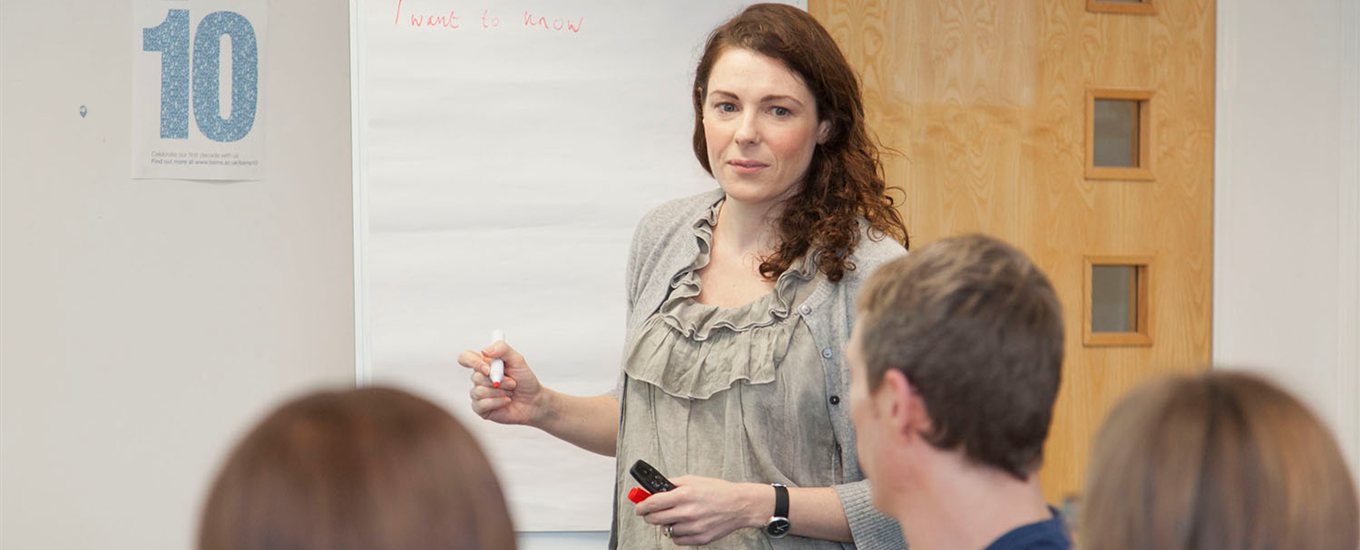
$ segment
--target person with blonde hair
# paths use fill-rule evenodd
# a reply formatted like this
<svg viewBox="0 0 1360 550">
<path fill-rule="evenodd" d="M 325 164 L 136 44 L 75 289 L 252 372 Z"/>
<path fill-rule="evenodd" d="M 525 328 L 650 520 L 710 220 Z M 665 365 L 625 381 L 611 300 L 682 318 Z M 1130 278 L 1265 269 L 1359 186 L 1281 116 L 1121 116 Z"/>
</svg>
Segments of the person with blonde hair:
<svg viewBox="0 0 1360 550">
<path fill-rule="evenodd" d="M 365 388 L 356 390 L 320 392 L 292 400 L 268 415 L 236 445 L 215 481 L 204 509 L 198 537 L 198 550 L 512 550 L 516 547 L 513 528 L 497 479 L 476 441 L 450 414 L 430 402 L 398 389 Z"/>
<path fill-rule="evenodd" d="M 1110 414 L 1095 440 L 1078 531 L 1084 547 L 1093 550 L 1249 550 L 1262 549 L 1354 550 L 1360 547 L 1360 507 L 1353 478 L 1331 434 L 1308 408 L 1271 382 L 1246 373 L 1214 372 L 1202 375 L 1176 377 L 1151 383 L 1131 393 Z"/>
</svg>

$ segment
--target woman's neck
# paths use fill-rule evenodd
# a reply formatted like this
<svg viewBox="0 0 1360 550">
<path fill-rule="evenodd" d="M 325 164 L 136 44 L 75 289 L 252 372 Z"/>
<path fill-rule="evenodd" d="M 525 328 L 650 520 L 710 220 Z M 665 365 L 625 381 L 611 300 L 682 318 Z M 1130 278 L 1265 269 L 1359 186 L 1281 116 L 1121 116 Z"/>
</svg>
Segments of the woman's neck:
<svg viewBox="0 0 1360 550">
<path fill-rule="evenodd" d="M 778 220 L 783 208 L 782 199 L 760 204 L 744 203 L 727 197 L 719 209 L 714 234 L 714 242 L 721 241 L 724 248 L 742 255 L 766 256 L 775 250 L 781 240 L 778 229 Z"/>
</svg>

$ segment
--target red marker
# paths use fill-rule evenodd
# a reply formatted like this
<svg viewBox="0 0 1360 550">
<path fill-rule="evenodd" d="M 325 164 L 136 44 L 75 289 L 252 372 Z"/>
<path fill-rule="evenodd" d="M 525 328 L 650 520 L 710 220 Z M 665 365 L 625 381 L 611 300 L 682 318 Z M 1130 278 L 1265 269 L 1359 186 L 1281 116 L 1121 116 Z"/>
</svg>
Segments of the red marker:
<svg viewBox="0 0 1360 550">
<path fill-rule="evenodd" d="M 626 497 L 635 504 L 638 504 L 650 497 L 651 493 L 639 487 L 633 487 Z"/>
</svg>

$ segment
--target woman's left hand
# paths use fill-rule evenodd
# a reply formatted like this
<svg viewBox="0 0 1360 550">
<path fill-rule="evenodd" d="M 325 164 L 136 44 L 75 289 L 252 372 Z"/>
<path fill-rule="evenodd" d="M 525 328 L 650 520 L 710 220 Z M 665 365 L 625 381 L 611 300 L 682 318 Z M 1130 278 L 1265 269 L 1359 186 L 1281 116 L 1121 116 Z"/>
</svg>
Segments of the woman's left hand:
<svg viewBox="0 0 1360 550">
<path fill-rule="evenodd" d="M 762 526 L 772 513 L 774 505 L 774 491 L 771 486 L 753 483 L 734 483 L 719 479 L 694 476 L 684 476 L 671 479 L 677 489 L 653 495 L 636 506 L 636 513 L 648 523 L 671 529 L 670 536 L 674 543 L 682 546 L 703 545 L 722 538 L 738 529 Z"/>
</svg>

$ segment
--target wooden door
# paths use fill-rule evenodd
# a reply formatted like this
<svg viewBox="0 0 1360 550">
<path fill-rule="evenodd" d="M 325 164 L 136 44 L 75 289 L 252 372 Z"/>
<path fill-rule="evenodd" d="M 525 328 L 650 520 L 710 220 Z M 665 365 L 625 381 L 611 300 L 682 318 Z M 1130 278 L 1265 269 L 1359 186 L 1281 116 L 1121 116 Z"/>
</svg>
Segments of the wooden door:
<svg viewBox="0 0 1360 550">
<path fill-rule="evenodd" d="M 914 247 L 954 234 L 980 231 L 1008 240 L 1030 254 L 1050 276 L 1065 307 L 1067 337 L 1064 377 L 1041 478 L 1047 498 L 1054 503 L 1081 491 L 1091 439 L 1107 411 L 1130 387 L 1161 373 L 1206 369 L 1211 356 L 1214 0 L 1157 0 L 1153 3 L 1110 2 L 1112 11 L 1100 11 L 1106 3 L 1086 0 L 810 0 L 809 11 L 832 32 L 863 79 L 870 127 L 886 145 L 901 153 L 885 158 L 888 182 L 906 191 L 905 215 Z M 1087 295 L 1092 263 L 1142 264 L 1141 293 L 1127 302 L 1143 313 L 1125 334 L 1092 333 Z M 1136 101 L 1142 133 L 1131 145 L 1138 168 L 1113 169 L 1091 166 L 1092 98 Z"/>
</svg>

